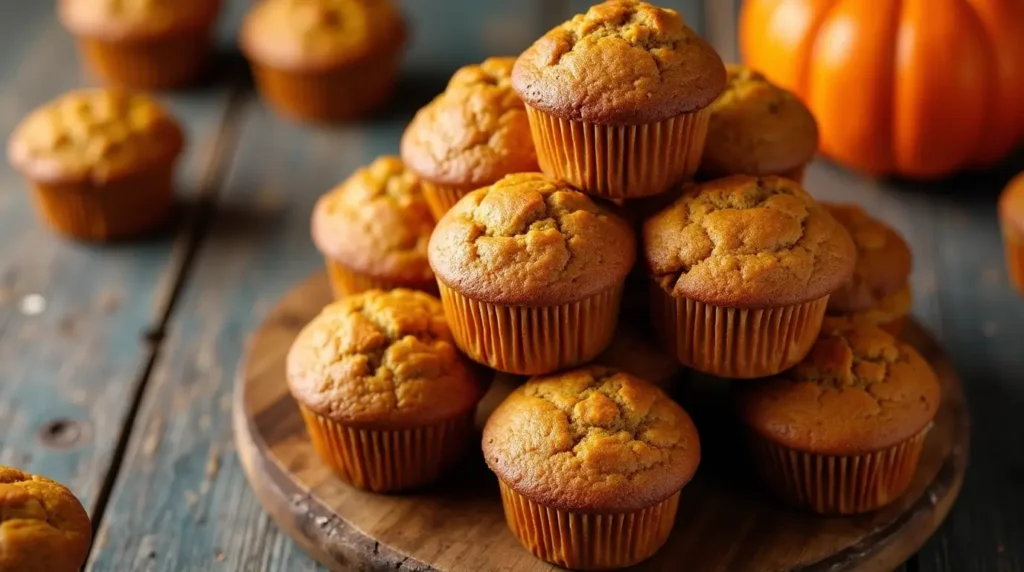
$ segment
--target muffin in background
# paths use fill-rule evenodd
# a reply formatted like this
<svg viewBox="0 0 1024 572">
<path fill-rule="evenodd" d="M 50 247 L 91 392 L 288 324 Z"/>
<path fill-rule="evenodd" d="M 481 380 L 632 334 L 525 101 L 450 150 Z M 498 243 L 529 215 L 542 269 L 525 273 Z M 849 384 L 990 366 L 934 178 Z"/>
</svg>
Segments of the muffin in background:
<svg viewBox="0 0 1024 572">
<path fill-rule="evenodd" d="M 711 104 L 707 135 L 698 175 L 702 179 L 711 179 L 737 174 L 756 176 L 779 175 L 802 183 L 806 165 L 813 159 L 818 147 L 818 132 L 816 120 L 808 108 L 793 94 L 769 82 L 763 75 L 742 65 L 728 64 L 727 69 L 727 84 L 723 93 Z"/>
<path fill-rule="evenodd" d="M 8 145 L 8 156 L 11 163 L 26 179 L 33 192 L 35 204 L 43 220 L 57 232 L 78 239 L 99 241 L 127 237 L 151 230 L 165 221 L 173 206 L 173 169 L 184 147 L 184 135 L 179 125 L 156 100 L 146 95 L 113 89 L 71 91 L 33 111 L 13 132 Z"/>
<path fill-rule="evenodd" d="M 158 89 L 182 87 L 196 80 L 203 72 L 211 54 L 213 43 L 212 32 L 222 5 L 220 0 L 192 0 L 113 2 L 109 0 L 59 0 L 58 13 L 64 26 L 77 37 L 79 49 L 87 66 L 104 81 L 118 86 L 139 89 Z"/>
<path fill-rule="evenodd" d="M 1022 296 L 1024 296 L 1024 174 L 1020 174 L 1007 185 L 1000 198 L 999 205 L 999 215 L 1004 242 L 1005 253 L 1010 281 L 1015 286 Z"/>
<path fill-rule="evenodd" d="M 491 184 L 508 174 L 538 171 L 537 158 L 524 105 L 511 86 L 511 72 L 515 58 L 497 57 L 456 70 L 446 90 L 418 112 L 403 134 L 401 145 L 402 159 L 423 181 L 423 188 L 435 218 L 439 220 L 461 197 L 471 191 Z"/>
<path fill-rule="evenodd" d="M 829 296 L 852 277 L 857 252 L 847 231 L 794 180 L 773 176 L 759 178 L 738 175 L 686 187 L 681 198 L 643 223 L 643 247 L 651 283 L 651 313 L 656 332 L 666 346 L 685 365 L 713 375 L 730 378 L 754 378 L 776 374 L 799 362 L 809 351 L 820 330 Z"/>
<path fill-rule="evenodd" d="M 700 444 L 695 426 L 684 410 L 650 382 L 599 365 L 535 378 L 513 391 L 492 414 L 484 427 L 482 448 L 487 465 L 498 477 L 506 519 L 512 532 L 533 555 L 549 563 L 572 569 L 591 570 L 627 567 L 649 558 L 666 542 L 675 520 L 681 489 L 692 479 L 700 460 Z"/>
<path fill-rule="evenodd" d="M 428 257 L 438 282 L 444 308 L 456 342 L 469 357 L 495 370 L 522 375 L 542 374 L 590 361 L 610 343 L 617 324 L 624 279 L 635 261 L 635 237 L 626 222 L 585 195 L 539 173 L 509 175 L 492 185 L 467 194 L 439 221 L 430 241 Z"/>
<path fill-rule="evenodd" d="M 74 572 L 80 570 L 88 554 L 92 533 L 89 517 L 77 498 L 63 485 L 47 478 L 29 474 L 10 467 L 0 466 L 0 570 L 14 572 Z"/>
<path fill-rule="evenodd" d="M 916 470 L 926 437 L 939 408 L 941 388 L 935 372 L 915 350 L 876 326 L 862 325 L 842 332 L 823 332 L 808 356 L 793 369 L 770 379 L 736 386 L 740 413 L 750 432 L 755 462 L 767 485 L 784 500 L 820 514 L 855 514 L 874 510 L 895 501 L 906 491 Z"/>
<path fill-rule="evenodd" d="M 610 199 L 625 199 L 660 194 L 697 171 L 703 150 L 711 104 L 725 88 L 725 67 L 715 50 L 686 26 L 678 12 L 634 0 L 611 0 L 596 6 L 549 31 L 518 58 L 512 76 L 513 86 L 526 104 L 541 170 L 590 194 Z"/>
<path fill-rule="evenodd" d="M 912 254 L 905 240 L 892 228 L 868 216 L 861 207 L 851 204 L 833 204 L 823 203 L 836 220 L 845 227 L 850 234 L 857 249 L 857 261 L 852 279 L 830 296 L 822 329 L 845 329 L 857 324 L 868 324 L 878 326 L 894 335 L 898 335 L 913 303 L 909 280 L 912 267 Z"/>
<path fill-rule="evenodd" d="M 424 293 L 405 289 L 388 291 L 372 290 L 345 298 L 324 308 L 300 333 L 288 352 L 286 366 L 288 387 L 300 408 L 316 452 L 343 480 L 359 488 L 381 493 L 415 488 L 435 480 L 460 457 L 473 431 L 473 415 L 484 392 L 473 367 L 455 348 L 439 300 Z"/>
<path fill-rule="evenodd" d="M 391 0 L 265 0 L 255 4 L 243 22 L 240 37 L 241 49 L 250 62 L 258 90 L 269 105 L 281 114 L 301 121 L 318 122 L 342 121 L 366 114 L 385 102 L 393 90 L 406 37 L 406 25 Z"/>
<path fill-rule="evenodd" d="M 422 193 L 419 179 L 395 156 L 382 156 L 366 167 L 361 168 L 337 187 L 317 200 L 312 219 L 312 236 L 317 247 L 324 256 L 333 291 L 338 298 L 371 289 L 389 290 L 403 287 L 437 294 L 437 285 L 427 259 L 427 249 L 434 222 Z"/>
</svg>

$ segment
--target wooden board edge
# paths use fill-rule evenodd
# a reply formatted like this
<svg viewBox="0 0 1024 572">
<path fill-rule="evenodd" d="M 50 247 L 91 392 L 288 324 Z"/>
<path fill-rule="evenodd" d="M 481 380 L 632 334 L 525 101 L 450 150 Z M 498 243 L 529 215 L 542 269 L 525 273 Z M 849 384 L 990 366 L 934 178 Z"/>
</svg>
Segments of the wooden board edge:
<svg viewBox="0 0 1024 572">
<path fill-rule="evenodd" d="M 439 572 L 428 565 L 394 550 L 367 536 L 349 523 L 334 517 L 329 510 L 308 492 L 291 481 L 283 467 L 259 453 L 268 447 L 254 430 L 253 422 L 245 417 L 243 403 L 244 395 L 245 371 L 242 365 L 248 361 L 253 344 L 249 342 L 235 376 L 232 400 L 232 418 L 233 436 L 241 464 L 250 485 L 258 500 L 277 525 L 319 563 L 331 570 L 339 572 L 383 570 L 402 572 Z M 331 547 L 330 552 L 322 550 L 321 546 Z"/>
</svg>

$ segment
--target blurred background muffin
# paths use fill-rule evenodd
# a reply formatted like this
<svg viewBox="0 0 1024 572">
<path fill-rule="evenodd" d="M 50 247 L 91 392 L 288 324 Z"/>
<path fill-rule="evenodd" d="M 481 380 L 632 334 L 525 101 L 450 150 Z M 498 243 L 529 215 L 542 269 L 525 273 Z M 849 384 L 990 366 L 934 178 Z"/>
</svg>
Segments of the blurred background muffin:
<svg viewBox="0 0 1024 572">
<path fill-rule="evenodd" d="M 181 88 L 200 76 L 209 58 L 212 46 L 212 31 L 220 10 L 221 0 L 176 0 L 172 1 L 150 0 L 121 1 L 115 0 L 60 0 L 58 9 L 61 21 L 77 38 L 80 51 L 87 66 L 106 82 L 125 87 L 144 89 Z"/>
<path fill-rule="evenodd" d="M 1010 281 L 1024 297 L 1024 173 L 1016 177 L 1007 185 L 1000 198 L 999 205 L 999 212 L 1006 258 Z"/>
<path fill-rule="evenodd" d="M 258 89 L 268 104 L 279 113 L 295 119 L 307 121 L 336 121 L 354 118 L 372 111 L 387 100 L 393 89 L 406 36 L 406 26 L 397 9 L 390 0 L 265 0 L 256 4 L 244 20 L 240 34 L 241 49 L 250 62 Z"/>
</svg>

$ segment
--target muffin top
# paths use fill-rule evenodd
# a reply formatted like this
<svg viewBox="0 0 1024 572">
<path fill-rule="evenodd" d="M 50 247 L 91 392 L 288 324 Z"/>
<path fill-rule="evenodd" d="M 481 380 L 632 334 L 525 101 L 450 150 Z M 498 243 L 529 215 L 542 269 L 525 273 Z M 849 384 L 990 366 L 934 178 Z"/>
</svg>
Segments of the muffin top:
<svg viewBox="0 0 1024 572">
<path fill-rule="evenodd" d="M 857 455 L 892 447 L 914 436 L 927 427 L 938 411 L 941 391 L 937 376 L 926 361 L 912 348 L 875 326 L 862 325 L 849 330 L 821 334 L 807 357 L 798 365 L 776 377 L 742 385 L 738 393 L 741 412 L 747 424 L 762 437 L 791 449 L 821 455 Z"/>
<path fill-rule="evenodd" d="M 242 51 L 250 58 L 273 67 L 296 70 L 316 70 L 346 65 L 387 50 L 399 48 L 404 42 L 406 33 L 405 25 L 397 9 L 390 0 L 263 0 L 253 7 L 243 22 L 240 37 Z"/>
<path fill-rule="evenodd" d="M 833 313 L 857 312 L 878 306 L 882 300 L 907 286 L 912 265 L 912 257 L 909 247 L 900 235 L 888 226 L 869 217 L 859 206 L 852 204 L 823 204 L 835 219 L 846 228 L 853 240 L 857 250 L 857 261 L 852 278 L 842 287 L 831 294 L 828 303 L 828 312 Z"/>
<path fill-rule="evenodd" d="M 358 272 L 372 276 L 405 282 L 431 281 L 433 277 L 427 258 L 427 249 L 434 222 L 421 191 L 418 178 L 404 166 L 396 156 L 382 156 L 368 166 L 358 170 L 338 187 L 320 198 L 315 207 L 312 222 L 313 240 L 323 254 Z"/>
<path fill-rule="evenodd" d="M 821 298 L 836 290 L 852 276 L 857 253 L 849 234 L 831 215 L 794 181 L 776 176 L 756 177 L 737 175 L 689 186 L 681 198 L 646 221 L 643 229 L 644 249 L 650 274 L 670 294 L 718 306 L 758 308 L 800 304 Z"/>
<path fill-rule="evenodd" d="M 52 184 L 90 182 L 98 184 L 136 173 L 173 160 L 184 148 L 184 135 L 178 124 L 156 100 L 144 94 L 112 89 L 97 89 L 70 92 L 33 111 L 14 131 L 9 141 L 8 156 L 13 166 L 31 179 Z"/>
<path fill-rule="evenodd" d="M 1005 224 L 1011 224 L 1016 228 L 1018 232 L 1024 233 L 1024 172 L 1012 179 L 1001 195 L 999 203 L 999 209 L 1000 215 Z"/>
<path fill-rule="evenodd" d="M 463 67 L 453 75 L 446 90 L 418 112 L 404 133 L 401 144 L 402 157 L 413 170 L 422 177 L 435 183 L 476 188 L 492 183 L 509 173 L 537 171 L 537 160 L 524 105 L 512 88 L 510 76 L 514 58 L 488 58 L 482 64 Z"/>
<path fill-rule="evenodd" d="M 64 26 L 77 35 L 100 38 L 107 41 L 124 41 L 153 39 L 209 27 L 213 24 L 219 12 L 221 4 L 219 0 L 59 0 L 58 14 Z"/>
<path fill-rule="evenodd" d="M 350 425 L 371 428 L 403 427 L 441 422 L 475 407 L 483 393 L 473 371 L 456 349 L 438 299 L 417 291 L 398 289 L 386 292 L 373 290 L 347 297 L 324 308 L 319 315 L 304 328 L 292 345 L 287 357 L 287 379 L 292 395 L 305 407 L 330 419 Z"/>
<path fill-rule="evenodd" d="M 656 122 L 707 107 L 725 87 L 725 67 L 716 51 L 686 26 L 678 12 L 634 0 L 611 0 L 598 5 L 549 31 L 519 56 L 513 72 L 513 86 L 526 103 L 549 114 L 566 119 L 604 124 L 639 124 Z"/>
<path fill-rule="evenodd" d="M 761 74 L 741 65 L 730 64 L 726 66 L 728 81 L 724 92 L 712 103 L 707 136 L 699 172 L 702 178 L 713 178 L 736 174 L 758 175 L 782 174 L 802 166 L 812 159 L 818 147 L 818 133 L 816 121 L 811 113 L 795 95 L 771 83 Z"/>
<path fill-rule="evenodd" d="M 492 413 L 483 431 L 483 450 L 486 461 L 499 478 L 520 494 L 535 502 L 561 510 L 616 513 L 636 511 L 667 499 L 690 481 L 700 461 L 700 446 L 696 429 L 686 412 L 650 382 L 601 366 L 590 367 L 534 378 L 518 388 Z"/>
<path fill-rule="evenodd" d="M 635 261 L 635 239 L 627 223 L 586 196 L 562 183 L 537 173 L 521 173 L 507 176 L 490 186 L 472 192 L 465 196 L 439 221 L 430 241 L 429 259 L 436 276 L 447 285 L 472 298 L 494 304 L 543 306 L 569 303 L 590 297 L 623 281 Z"/>
<path fill-rule="evenodd" d="M 89 517 L 76 497 L 63 485 L 43 477 L 27 474 L 13 468 L 0 466 L 0 570 L 25 572 L 64 571 L 79 570 L 87 556 L 92 535 Z"/>
</svg>

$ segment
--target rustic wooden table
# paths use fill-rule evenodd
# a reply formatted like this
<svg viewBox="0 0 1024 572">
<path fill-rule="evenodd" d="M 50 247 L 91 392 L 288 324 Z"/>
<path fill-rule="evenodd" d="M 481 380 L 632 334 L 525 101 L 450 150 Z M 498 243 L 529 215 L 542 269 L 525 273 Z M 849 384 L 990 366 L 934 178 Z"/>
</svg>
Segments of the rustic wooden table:
<svg viewBox="0 0 1024 572">
<path fill-rule="evenodd" d="M 179 175 L 181 213 L 172 230 L 142 242 L 101 247 L 74 244 L 52 236 L 37 223 L 20 179 L 5 164 L 0 171 L 0 462 L 66 482 L 92 514 L 97 535 L 87 569 L 102 572 L 145 570 L 299 571 L 320 569 L 269 520 L 249 489 L 232 446 L 230 413 L 232 383 L 246 337 L 280 295 L 321 265 L 307 230 L 314 198 L 376 155 L 396 152 L 400 133 L 413 112 L 439 90 L 454 67 L 494 54 L 513 54 L 551 25 L 589 2 L 545 1 L 408 0 L 402 4 L 416 27 L 400 92 L 388 111 L 359 124 L 332 128 L 298 126 L 273 117 L 256 97 L 231 40 L 247 0 L 230 1 L 221 30 L 226 54 L 207 85 L 161 97 L 187 126 L 192 144 Z M 915 249 L 915 315 L 943 342 L 964 382 L 974 420 L 972 462 L 960 500 L 942 529 L 905 568 L 909 571 L 1004 572 L 1024 570 L 1024 447 L 1018 443 L 1024 406 L 1024 300 L 1013 296 L 1007 282 L 995 213 L 995 196 L 1014 170 L 1024 169 L 1024 157 L 993 171 L 933 185 L 870 181 L 821 161 L 812 168 L 806 185 L 819 197 L 856 201 L 903 231 Z M 30 109 L 68 89 L 93 83 L 78 69 L 71 38 L 57 25 L 50 2 L 0 1 L 0 131 L 7 134 Z M 733 60 L 732 7 L 725 2 L 671 1 Z"/>
</svg>

